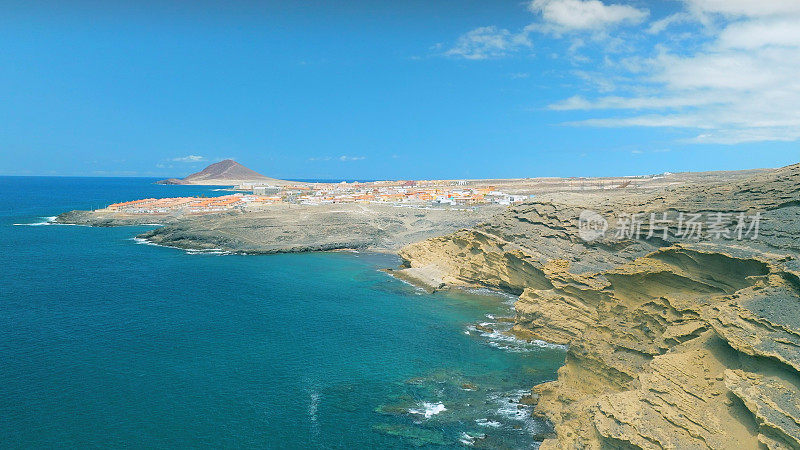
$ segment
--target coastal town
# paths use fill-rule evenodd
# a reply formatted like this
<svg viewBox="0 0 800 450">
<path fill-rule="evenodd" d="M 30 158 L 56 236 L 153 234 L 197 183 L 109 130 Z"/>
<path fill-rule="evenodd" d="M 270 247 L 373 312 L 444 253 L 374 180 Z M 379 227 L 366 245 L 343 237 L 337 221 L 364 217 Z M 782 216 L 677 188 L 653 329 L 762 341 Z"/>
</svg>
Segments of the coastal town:
<svg viewBox="0 0 800 450">
<path fill-rule="evenodd" d="M 276 205 L 299 205 L 372 204 L 414 208 L 473 209 L 489 206 L 509 206 L 526 202 L 538 195 L 571 192 L 652 190 L 704 180 L 724 179 L 734 175 L 728 172 L 713 174 L 679 174 L 665 173 L 647 176 L 545 178 L 465 180 L 407 180 L 352 182 L 310 182 L 283 180 L 267 177 L 249 169 L 232 160 L 225 160 L 209 166 L 202 171 L 180 179 L 161 180 L 156 184 L 217 186 L 214 191 L 229 191 L 227 195 L 216 196 L 157 198 L 150 198 L 114 203 L 98 210 L 123 215 L 172 215 L 216 213 L 228 211 L 262 211 Z"/>
<path fill-rule="evenodd" d="M 665 173 L 655 175 L 588 178 L 579 177 L 561 178 L 538 178 L 457 180 L 406 180 L 351 182 L 311 182 L 284 180 L 264 176 L 232 160 L 222 160 L 182 179 L 172 178 L 155 182 L 164 185 L 202 185 L 219 187 L 213 191 L 229 191 L 227 195 L 215 196 L 159 198 L 148 198 L 111 204 L 96 211 L 118 215 L 166 215 L 170 216 L 193 215 L 234 211 L 250 212 L 265 211 L 278 205 L 296 205 L 315 206 L 345 204 L 367 204 L 425 209 L 467 209 L 474 210 L 490 206 L 501 207 L 524 203 L 539 195 L 560 192 L 587 192 L 591 191 L 657 189 L 691 182 L 698 177 L 729 177 L 729 173 L 714 175 L 673 174 Z"/>
<path fill-rule="evenodd" d="M 196 197 L 150 198 L 111 204 L 104 208 L 110 211 L 131 214 L 163 214 L 179 212 L 193 214 L 212 213 L 234 210 L 254 211 L 277 204 L 322 205 L 344 203 L 375 203 L 424 208 L 437 207 L 477 207 L 491 204 L 508 206 L 526 201 L 532 195 L 509 194 L 498 190 L 496 186 L 465 186 L 465 182 L 403 181 L 381 181 L 365 183 L 302 183 L 280 186 L 256 183 L 237 184 L 232 190 L 236 193 L 217 197 Z"/>
</svg>

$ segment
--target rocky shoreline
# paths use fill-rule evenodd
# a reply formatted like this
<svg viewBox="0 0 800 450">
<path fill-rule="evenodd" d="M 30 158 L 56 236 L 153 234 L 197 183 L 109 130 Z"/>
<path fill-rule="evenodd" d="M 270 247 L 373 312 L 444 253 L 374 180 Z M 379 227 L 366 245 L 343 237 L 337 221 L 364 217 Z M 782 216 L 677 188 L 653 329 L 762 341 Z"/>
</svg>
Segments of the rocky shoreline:
<svg viewBox="0 0 800 450">
<path fill-rule="evenodd" d="M 503 210 L 441 211 L 382 206 L 340 205 L 325 208 L 288 205 L 265 212 L 233 212 L 192 217 L 164 216 L 135 217 L 76 211 L 58 216 L 57 222 L 99 226 L 164 225 L 139 235 L 150 243 L 193 250 L 217 250 L 249 254 L 353 249 L 400 252 L 404 265 L 387 273 L 431 291 L 456 287 L 489 287 L 517 296 L 514 336 L 568 346 L 567 358 L 555 381 L 534 387 L 524 401 L 554 425 L 555 436 L 544 441 L 541 448 L 800 448 L 800 246 L 800 164 L 725 183 L 687 185 L 646 192 L 588 192 L 543 194 L 537 201 Z M 656 231 L 654 222 L 642 221 L 639 231 L 650 238 L 610 238 L 618 229 L 611 227 L 605 236 L 589 242 L 582 238 L 578 219 L 586 209 L 605 217 L 624 214 L 726 214 L 726 226 L 734 227 L 737 214 L 761 214 L 758 239 L 698 239 L 684 236 L 674 223 Z"/>
<path fill-rule="evenodd" d="M 160 226 L 174 222 L 178 218 L 165 215 L 139 215 L 139 216 L 100 212 L 96 211 L 87 211 L 76 210 L 63 213 L 55 217 L 53 223 L 68 225 L 76 225 L 102 227 L 156 225 Z"/>
<path fill-rule="evenodd" d="M 675 188 L 655 193 L 615 196 L 605 193 L 555 196 L 510 209 L 487 223 L 405 247 L 400 253 L 406 266 L 397 275 L 436 290 L 449 286 L 486 286 L 517 295 L 515 334 L 569 346 L 566 361 L 556 381 L 534 387 L 529 401 L 536 404 L 536 413 L 552 421 L 557 436 L 544 441 L 542 448 L 800 448 L 800 258 L 800 164 L 729 183 Z M 660 229 L 649 238 L 603 238 L 590 242 L 583 240 L 578 225 L 581 212 L 588 209 L 603 215 L 649 213 L 725 214 L 730 220 L 740 214 L 761 214 L 759 238 L 738 240 L 686 238 L 676 226 L 667 226 L 666 236 Z M 651 223 L 641 223 L 642 236 L 650 234 Z"/>
<path fill-rule="evenodd" d="M 57 216 L 56 223 L 106 227 L 119 226 L 158 225 L 155 229 L 142 233 L 136 237 L 153 244 L 190 250 L 217 250 L 232 253 L 257 254 L 290 253 L 357 249 L 384 252 L 396 252 L 402 247 L 414 242 L 468 228 L 488 219 L 504 209 L 495 205 L 472 209 L 460 208 L 414 208 L 375 204 L 298 205 L 283 204 L 256 211 L 232 211 L 202 215 L 154 214 L 126 214 L 104 211 L 72 211 Z"/>
</svg>

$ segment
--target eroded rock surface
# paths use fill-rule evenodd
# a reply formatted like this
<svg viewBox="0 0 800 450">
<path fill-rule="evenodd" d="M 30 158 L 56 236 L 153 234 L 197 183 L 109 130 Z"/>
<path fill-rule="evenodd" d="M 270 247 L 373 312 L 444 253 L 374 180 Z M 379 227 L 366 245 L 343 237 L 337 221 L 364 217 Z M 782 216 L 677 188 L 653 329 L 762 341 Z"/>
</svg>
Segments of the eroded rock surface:
<svg viewBox="0 0 800 450">
<path fill-rule="evenodd" d="M 515 334 L 570 346 L 557 380 L 532 389 L 539 399 L 535 410 L 553 423 L 557 437 L 545 441 L 541 448 L 800 448 L 800 164 L 726 184 L 672 188 L 656 192 L 563 194 L 515 207 L 479 226 L 407 246 L 400 252 L 408 268 L 403 274 L 435 288 L 447 285 L 483 285 L 518 294 Z M 675 215 L 679 213 L 725 214 L 724 226 L 734 231 L 738 214 L 760 215 L 758 238 L 686 238 L 673 222 L 665 233 L 648 222 L 651 213 Z M 638 238 L 615 239 L 615 223 L 603 238 L 589 243 L 579 237 L 578 218 L 586 208 L 608 218 L 640 212 L 645 219 Z"/>
<path fill-rule="evenodd" d="M 151 224 L 164 225 L 137 236 L 155 244 L 194 250 L 217 250 L 253 254 L 319 251 L 347 249 L 361 249 L 381 251 L 396 251 L 407 244 L 473 226 L 493 216 L 504 208 L 497 206 L 487 206 L 479 208 L 415 208 L 378 204 L 347 204 L 309 205 L 280 204 L 253 211 L 231 211 L 198 215 L 186 214 L 123 214 L 105 211 L 72 211 L 58 216 L 56 222 L 95 226 L 117 226 Z"/>
</svg>

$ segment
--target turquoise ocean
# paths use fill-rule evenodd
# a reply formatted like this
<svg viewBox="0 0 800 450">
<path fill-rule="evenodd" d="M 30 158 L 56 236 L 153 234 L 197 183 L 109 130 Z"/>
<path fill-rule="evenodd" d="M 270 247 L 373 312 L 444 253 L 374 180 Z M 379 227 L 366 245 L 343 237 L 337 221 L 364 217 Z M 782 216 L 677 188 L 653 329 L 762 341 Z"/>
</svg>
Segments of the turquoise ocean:
<svg viewBox="0 0 800 450">
<path fill-rule="evenodd" d="M 543 343 L 529 343 L 474 329 L 476 322 L 500 330 L 509 325 L 495 319 L 513 316 L 513 297 L 482 291 L 427 294 L 380 271 L 400 264 L 397 256 L 366 253 L 317 253 L 257 256 L 205 254 L 141 244 L 132 238 L 148 227 L 96 228 L 49 224 L 49 218 L 67 210 L 96 208 L 114 202 L 140 198 L 227 194 L 212 187 L 160 186 L 145 178 L 0 177 L 0 391 L 0 448 L 106 447 L 147 448 L 201 447 L 312 448 L 474 447 L 481 448 L 530 448 L 548 426 L 516 402 L 531 386 L 554 379 L 565 349 Z"/>
</svg>

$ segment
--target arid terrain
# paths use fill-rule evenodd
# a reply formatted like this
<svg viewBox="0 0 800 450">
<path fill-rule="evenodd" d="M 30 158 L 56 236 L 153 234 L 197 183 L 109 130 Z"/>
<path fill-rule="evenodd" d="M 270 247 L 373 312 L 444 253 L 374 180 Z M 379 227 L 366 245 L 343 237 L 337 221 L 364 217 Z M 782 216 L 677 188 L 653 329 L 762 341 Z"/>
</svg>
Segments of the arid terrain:
<svg viewBox="0 0 800 450">
<path fill-rule="evenodd" d="M 90 211 L 72 211 L 59 215 L 56 222 L 95 226 L 155 225 L 164 226 L 139 236 L 153 243 L 196 250 L 217 249 L 231 252 L 254 253 L 297 252 L 317 250 L 360 249 L 395 252 L 405 245 L 432 237 L 440 236 L 477 225 L 506 210 L 503 206 L 491 203 L 469 206 L 372 202 L 315 204 L 282 203 L 198 214 L 187 208 L 140 214 L 106 208 Z M 721 183 L 725 180 L 745 179 L 764 170 L 665 174 L 654 176 L 593 178 L 542 178 L 499 180 L 461 180 L 465 186 L 479 187 L 488 186 L 536 198 L 595 201 L 589 199 L 646 198 L 651 194 L 669 189 L 691 189 L 695 186 Z M 231 174 L 249 173 L 248 169 L 234 162 L 223 161 L 210 166 L 205 170 L 218 176 L 218 172 L 229 170 Z M 453 181 L 443 180 L 426 182 L 449 186 Z"/>
<path fill-rule="evenodd" d="M 130 215 L 102 212 L 70 212 L 58 217 L 61 222 L 97 226 L 115 226 L 153 224 L 165 225 L 138 236 L 156 244 L 187 249 L 202 250 L 216 249 L 221 251 L 253 254 L 351 249 L 379 251 L 396 251 L 408 244 L 473 226 L 502 211 L 503 207 L 489 206 L 476 209 L 456 208 L 414 208 L 377 204 L 299 205 L 279 204 L 257 211 L 237 211 L 200 215 Z"/>
<path fill-rule="evenodd" d="M 545 441 L 541 448 L 799 448 L 800 444 L 800 243 L 800 164 L 733 181 L 675 187 L 658 191 L 614 196 L 604 192 L 543 196 L 531 203 L 515 207 L 479 226 L 408 246 L 400 252 L 407 266 L 400 276 L 436 288 L 451 286 L 488 286 L 518 295 L 515 332 L 518 336 L 569 345 L 566 361 L 555 381 L 534 387 L 528 401 L 554 424 L 555 436 Z M 609 218 L 638 213 L 644 218 L 638 238 L 615 234 L 629 224 L 611 224 L 605 236 L 589 242 L 580 237 L 579 218 L 585 209 Z M 687 238 L 674 221 L 650 235 L 650 213 L 661 219 L 665 212 L 673 218 L 682 212 L 712 217 L 715 229 L 728 229 L 728 236 Z M 737 230 L 737 218 L 759 216 L 758 237 L 753 236 L 752 222 L 743 230 Z"/>
</svg>

